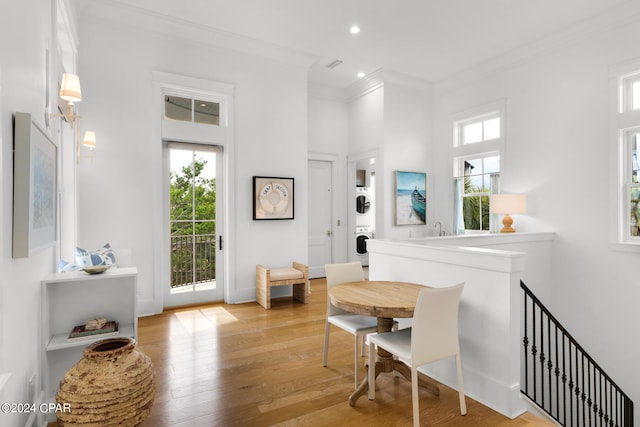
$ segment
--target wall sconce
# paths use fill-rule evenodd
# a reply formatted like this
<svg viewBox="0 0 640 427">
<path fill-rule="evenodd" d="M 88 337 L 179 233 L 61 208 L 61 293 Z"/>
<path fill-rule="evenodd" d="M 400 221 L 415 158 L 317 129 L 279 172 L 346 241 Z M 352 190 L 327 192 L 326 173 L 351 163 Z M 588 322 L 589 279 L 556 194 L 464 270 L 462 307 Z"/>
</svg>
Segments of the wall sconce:
<svg viewBox="0 0 640 427">
<path fill-rule="evenodd" d="M 80 117 L 76 116 L 74 110 L 74 102 L 80 102 L 82 99 L 79 77 L 75 74 L 65 73 L 63 75 L 59 95 L 60 98 L 67 101 L 68 109 L 67 111 L 63 111 L 62 114 L 51 114 L 52 117 L 61 117 L 70 123 L 71 127 L 73 127 L 74 121 Z"/>
<path fill-rule="evenodd" d="M 96 136 L 94 131 L 86 131 L 83 140 L 83 146 L 87 147 L 90 151 L 94 151 L 92 150 L 95 149 L 96 145 Z"/>
<path fill-rule="evenodd" d="M 522 194 L 495 194 L 490 197 L 490 213 L 504 214 L 503 223 L 503 228 L 499 231 L 502 233 L 515 232 L 516 230 L 512 228 L 513 220 L 509 214 L 526 214 L 526 195 Z"/>
<path fill-rule="evenodd" d="M 60 106 L 61 114 L 52 114 L 49 116 L 62 118 L 69 123 L 73 129 L 74 123 L 82 117 L 75 114 L 74 107 L 74 103 L 82 101 L 82 94 L 78 75 L 69 73 L 64 73 L 61 82 L 59 94 L 59 98 L 67 102 L 67 109 Z M 91 151 L 96 148 L 96 136 L 94 131 L 86 131 L 81 144 L 86 147 Z M 81 157 L 80 134 L 79 123 L 75 126 L 76 132 L 77 162 Z M 87 157 L 93 157 L 92 155 Z"/>
<path fill-rule="evenodd" d="M 78 141 L 77 148 L 77 160 L 79 161 L 80 158 L 89 158 L 94 159 L 93 151 L 96 146 L 96 135 L 94 131 L 85 131 L 85 133 L 82 141 L 82 145 L 90 150 L 90 154 L 86 156 L 82 156 L 80 152 L 80 144 Z"/>
</svg>

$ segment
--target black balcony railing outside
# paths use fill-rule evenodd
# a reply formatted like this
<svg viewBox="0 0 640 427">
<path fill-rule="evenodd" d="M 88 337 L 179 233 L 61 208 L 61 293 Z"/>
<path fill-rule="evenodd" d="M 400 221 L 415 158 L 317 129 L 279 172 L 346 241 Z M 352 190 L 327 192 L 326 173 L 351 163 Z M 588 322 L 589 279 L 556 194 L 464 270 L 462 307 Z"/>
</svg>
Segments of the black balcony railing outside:
<svg viewBox="0 0 640 427">
<path fill-rule="evenodd" d="M 200 235 L 185 235 L 171 236 L 171 289 L 188 286 L 215 280 L 216 235 L 212 234 L 202 234 Z"/>
<path fill-rule="evenodd" d="M 523 342 L 524 352 L 523 377 L 521 383 L 521 392 L 563 426 L 574 426 L 633 427 L 633 402 L 586 352 L 528 288 L 521 281 L 521 287 L 524 291 L 524 325 Z"/>
</svg>

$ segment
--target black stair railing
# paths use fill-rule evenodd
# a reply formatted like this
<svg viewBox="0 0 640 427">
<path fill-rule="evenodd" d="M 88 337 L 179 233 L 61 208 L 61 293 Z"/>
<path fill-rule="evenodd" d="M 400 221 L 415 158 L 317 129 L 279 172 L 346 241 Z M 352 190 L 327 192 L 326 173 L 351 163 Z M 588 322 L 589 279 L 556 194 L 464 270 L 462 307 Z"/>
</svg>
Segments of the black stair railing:
<svg viewBox="0 0 640 427">
<path fill-rule="evenodd" d="M 524 292 L 523 375 L 521 383 L 522 393 L 559 423 L 564 426 L 576 426 L 633 427 L 633 402 L 585 351 L 522 281 L 521 286 Z"/>
</svg>

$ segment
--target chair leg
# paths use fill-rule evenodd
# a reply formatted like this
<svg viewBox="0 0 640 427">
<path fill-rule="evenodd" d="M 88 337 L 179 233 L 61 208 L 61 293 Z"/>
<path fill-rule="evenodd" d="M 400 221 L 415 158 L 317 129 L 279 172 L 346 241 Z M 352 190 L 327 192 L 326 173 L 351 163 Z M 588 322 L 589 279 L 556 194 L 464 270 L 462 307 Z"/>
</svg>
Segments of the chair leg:
<svg viewBox="0 0 640 427">
<path fill-rule="evenodd" d="M 363 357 L 365 356 L 366 338 L 367 334 L 362 334 L 361 337 L 362 337 L 361 350 L 361 357 Z"/>
<path fill-rule="evenodd" d="M 419 402 L 418 385 L 418 381 L 417 368 L 412 366 L 411 369 L 411 377 L 412 397 L 413 419 L 413 423 L 414 427 L 420 427 L 419 412 Z"/>
<path fill-rule="evenodd" d="M 392 331 L 398 331 L 398 329 L 399 323 L 396 321 L 395 320 L 392 326 Z M 400 377 L 400 373 L 396 370 L 393 371 L 395 379 Z M 398 360 L 398 357 L 395 355 L 393 355 L 394 360 Z"/>
<path fill-rule="evenodd" d="M 370 342 L 369 347 L 369 353 L 368 376 L 368 400 L 374 400 L 375 398 L 375 352 L 376 354 L 375 344 L 372 342 Z"/>
<path fill-rule="evenodd" d="M 327 367 L 328 351 L 329 341 L 330 327 L 330 323 L 326 320 L 325 331 L 324 347 L 323 352 L 323 366 Z"/>
<path fill-rule="evenodd" d="M 358 367 L 359 363 L 358 346 L 359 338 L 358 334 L 354 335 L 354 389 L 357 389 L 358 385 Z"/>
<path fill-rule="evenodd" d="M 456 363 L 458 382 L 458 388 L 460 404 L 461 415 L 466 415 L 466 405 L 464 392 L 463 385 L 463 378 L 462 373 L 461 358 L 459 352 L 456 356 Z"/>
</svg>

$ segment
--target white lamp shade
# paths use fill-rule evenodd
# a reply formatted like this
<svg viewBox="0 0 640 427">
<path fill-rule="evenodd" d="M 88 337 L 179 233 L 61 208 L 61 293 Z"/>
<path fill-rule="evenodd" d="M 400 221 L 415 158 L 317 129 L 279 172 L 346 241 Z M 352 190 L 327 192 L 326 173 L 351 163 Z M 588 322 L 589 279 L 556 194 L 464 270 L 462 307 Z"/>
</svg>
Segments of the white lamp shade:
<svg viewBox="0 0 640 427">
<path fill-rule="evenodd" d="M 83 145 L 91 150 L 93 150 L 96 146 L 96 136 L 94 131 L 86 131 L 83 140 Z"/>
<path fill-rule="evenodd" d="M 78 75 L 66 73 L 63 76 L 59 95 L 61 99 L 65 100 L 69 102 L 80 102 L 82 99 L 80 84 Z"/>
<path fill-rule="evenodd" d="M 507 214 L 526 214 L 526 195 L 522 194 L 495 194 L 491 195 L 490 204 L 490 213 Z"/>
</svg>

